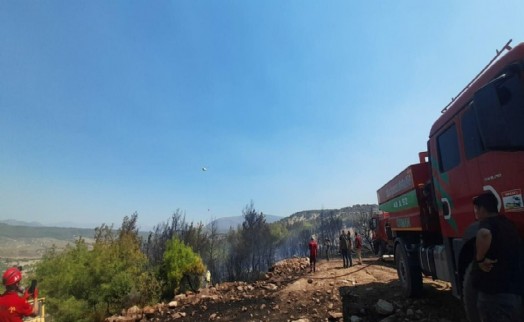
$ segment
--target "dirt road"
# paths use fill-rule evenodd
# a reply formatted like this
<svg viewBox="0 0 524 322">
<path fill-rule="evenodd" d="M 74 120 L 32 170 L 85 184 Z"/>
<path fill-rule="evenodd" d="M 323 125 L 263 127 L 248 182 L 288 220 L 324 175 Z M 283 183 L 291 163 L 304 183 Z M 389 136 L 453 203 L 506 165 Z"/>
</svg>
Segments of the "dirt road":
<svg viewBox="0 0 524 322">
<path fill-rule="evenodd" d="M 310 274 L 304 259 L 287 260 L 280 263 L 281 267 L 266 276 L 265 280 L 253 283 L 236 282 L 220 284 L 195 294 L 180 295 L 168 306 L 149 308 L 148 318 L 136 321 L 274 321 L 298 321 L 302 322 L 325 321 L 342 321 L 343 303 L 338 289 L 345 286 L 351 291 L 351 321 L 382 321 L 386 322 L 401 321 L 451 322 L 466 321 L 460 301 L 452 296 L 449 283 L 424 279 L 424 296 L 418 299 L 407 299 L 402 296 L 397 274 L 392 261 L 386 262 L 379 261 L 375 258 L 367 258 L 363 264 L 347 268 L 342 268 L 342 261 L 338 259 L 329 261 L 321 260 L 317 265 L 317 271 Z M 376 308 L 379 301 L 381 302 L 379 310 Z"/>
</svg>

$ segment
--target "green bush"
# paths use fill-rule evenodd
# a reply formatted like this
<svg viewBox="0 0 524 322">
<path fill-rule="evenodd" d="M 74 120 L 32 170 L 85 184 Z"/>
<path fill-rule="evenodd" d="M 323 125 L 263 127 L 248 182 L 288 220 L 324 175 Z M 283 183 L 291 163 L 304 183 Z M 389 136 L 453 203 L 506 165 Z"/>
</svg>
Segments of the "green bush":
<svg viewBox="0 0 524 322">
<path fill-rule="evenodd" d="M 145 305 L 157 300 L 160 287 L 155 274 L 148 271 L 148 261 L 140 249 L 140 241 L 135 231 L 131 229 L 114 232 L 111 228 L 104 225 L 96 230 L 95 243 L 91 250 L 82 239 L 78 240 L 74 246 L 69 246 L 62 252 L 58 253 L 53 249 L 45 254 L 41 262 L 37 265 L 36 276 L 39 281 L 40 294 L 47 297 L 47 312 L 53 317 L 53 321 L 61 322 L 72 321 L 103 321 L 105 317 L 116 313 L 120 313 L 122 309 L 134 305 Z"/>
<path fill-rule="evenodd" d="M 76 299 L 75 297 L 71 297 L 58 301 L 55 299 L 50 298 L 47 302 L 46 306 L 60 307 L 60 315 L 57 315 L 52 321 L 63 322 L 71 321 L 86 322 L 93 321 L 92 316 L 90 315 L 86 316 L 85 312 L 89 311 L 88 305 L 86 301 Z"/>
<path fill-rule="evenodd" d="M 205 267 L 201 258 L 188 246 L 187 246 L 177 238 L 175 237 L 169 241 L 163 257 L 163 261 L 162 274 L 167 282 L 164 292 L 165 297 L 171 297 L 178 291 L 182 290 L 184 285 L 182 282 L 183 279 L 194 288 L 199 288 L 200 278 L 205 272 Z"/>
</svg>

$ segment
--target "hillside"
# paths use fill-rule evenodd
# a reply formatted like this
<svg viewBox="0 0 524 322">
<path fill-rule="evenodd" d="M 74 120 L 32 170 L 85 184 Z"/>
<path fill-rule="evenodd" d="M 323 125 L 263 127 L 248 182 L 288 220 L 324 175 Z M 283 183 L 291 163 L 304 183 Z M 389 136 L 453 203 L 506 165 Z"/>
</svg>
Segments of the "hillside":
<svg viewBox="0 0 524 322">
<path fill-rule="evenodd" d="M 244 222 L 244 216 L 234 216 L 228 217 L 219 218 L 213 221 L 206 226 L 209 230 L 213 224 L 216 224 L 218 233 L 227 233 L 231 228 L 235 229 Z M 282 220 L 282 217 L 271 215 L 264 215 L 267 223 L 272 223 L 277 221 Z"/>
<path fill-rule="evenodd" d="M 353 206 L 337 209 L 332 209 L 310 210 L 301 211 L 293 214 L 291 216 L 280 219 L 280 222 L 287 225 L 291 225 L 295 224 L 299 222 L 307 222 L 316 221 L 321 214 L 333 215 L 342 219 L 343 224 L 348 225 L 355 215 L 362 213 L 374 213 L 378 212 L 378 205 L 374 204 L 358 204 Z"/>
<path fill-rule="evenodd" d="M 54 247 L 59 250 L 64 248 L 80 237 L 84 238 L 88 243 L 92 242 L 94 234 L 94 229 L 48 227 L 35 225 L 33 226 L 27 226 L 9 225 L 4 223 L 0 223 L 0 269 L 4 269 L 9 266 L 13 265 L 30 266 L 37 260 L 41 258 L 45 251 Z"/>
</svg>

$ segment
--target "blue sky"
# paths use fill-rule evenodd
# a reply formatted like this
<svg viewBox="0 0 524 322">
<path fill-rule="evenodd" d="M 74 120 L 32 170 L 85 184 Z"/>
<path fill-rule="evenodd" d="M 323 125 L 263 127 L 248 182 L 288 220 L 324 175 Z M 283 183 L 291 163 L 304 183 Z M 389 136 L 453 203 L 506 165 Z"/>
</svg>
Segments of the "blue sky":
<svg viewBox="0 0 524 322">
<path fill-rule="evenodd" d="M 10 1 L 0 0 L 0 217 L 46 223 L 73 222 L 79 225 L 120 224 L 123 217 L 137 211 L 141 227 L 149 227 L 167 220 L 176 209 L 184 210 L 188 220 L 207 222 L 214 218 L 239 215 L 251 199 L 258 211 L 284 217 L 301 210 L 339 208 L 361 203 L 376 203 L 376 190 L 405 167 L 418 161 L 418 152 L 425 150 L 429 129 L 444 107 L 511 37 L 515 44 L 524 41 L 524 1 L 431 1 Z"/>
</svg>

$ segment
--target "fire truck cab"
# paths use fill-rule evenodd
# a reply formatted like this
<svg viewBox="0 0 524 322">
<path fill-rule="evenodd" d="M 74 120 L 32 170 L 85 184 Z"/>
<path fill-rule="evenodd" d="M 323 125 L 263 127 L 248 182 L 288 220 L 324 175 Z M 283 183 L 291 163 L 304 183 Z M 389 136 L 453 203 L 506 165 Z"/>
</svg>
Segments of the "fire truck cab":
<svg viewBox="0 0 524 322">
<path fill-rule="evenodd" d="M 524 74 L 524 42 L 511 49 L 509 41 L 497 55 L 443 111 L 430 130 L 427 151 L 419 154 L 419 163 L 410 165 L 377 191 L 380 210 L 388 214 L 388 222 L 391 227 L 391 238 L 387 238 L 393 245 L 399 278 L 407 296 L 419 295 L 422 288 L 422 275 L 451 282 L 454 296 L 462 297 L 467 286 L 468 268 L 473 259 L 475 238 L 478 226 L 473 210 L 472 199 L 485 191 L 491 191 L 498 199 L 500 213 L 513 221 L 524 239 Z M 523 249 L 515 244 L 515 252 L 524 253 Z M 377 228 L 380 221 L 377 216 Z"/>
</svg>

